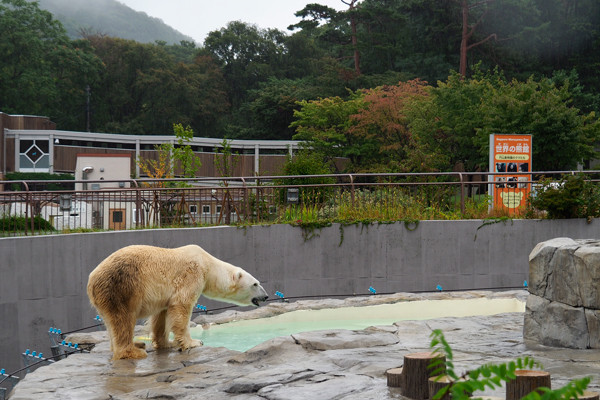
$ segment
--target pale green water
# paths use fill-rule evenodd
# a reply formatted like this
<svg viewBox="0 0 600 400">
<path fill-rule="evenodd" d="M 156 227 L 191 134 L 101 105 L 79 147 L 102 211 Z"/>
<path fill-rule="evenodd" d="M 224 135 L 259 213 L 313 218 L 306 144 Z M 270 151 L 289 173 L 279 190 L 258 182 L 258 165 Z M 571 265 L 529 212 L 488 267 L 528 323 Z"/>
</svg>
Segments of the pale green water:
<svg viewBox="0 0 600 400">
<path fill-rule="evenodd" d="M 310 331 L 333 329 L 345 329 L 356 330 L 378 325 L 389 325 L 402 320 L 419 320 L 443 317 L 459 317 L 479 315 L 490 315 L 508 312 L 525 312 L 525 303 L 515 299 L 483 299 L 448 300 L 433 300 L 415 301 L 360 307 L 351 307 L 331 309 L 293 311 L 273 317 L 250 320 L 242 320 L 220 325 L 212 325 L 207 331 L 200 326 L 191 329 L 192 338 L 203 340 L 205 346 L 216 347 L 226 347 L 233 350 L 244 351 L 275 337 Z"/>
</svg>

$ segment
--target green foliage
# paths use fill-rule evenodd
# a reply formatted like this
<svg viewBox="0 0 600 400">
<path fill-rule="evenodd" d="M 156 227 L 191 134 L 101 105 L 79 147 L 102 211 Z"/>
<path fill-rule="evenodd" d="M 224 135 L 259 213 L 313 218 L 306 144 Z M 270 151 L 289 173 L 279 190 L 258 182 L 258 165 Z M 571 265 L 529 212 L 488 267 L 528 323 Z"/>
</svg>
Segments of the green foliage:
<svg viewBox="0 0 600 400">
<path fill-rule="evenodd" d="M 2 230 L 7 232 L 16 231 L 31 231 L 32 228 L 31 223 L 31 218 L 26 218 L 23 216 L 0 216 L 0 225 L 3 229 Z M 55 231 L 54 227 L 46 220 L 39 216 L 35 216 L 33 219 L 33 231 Z"/>
<path fill-rule="evenodd" d="M 7 180 L 18 180 L 22 181 L 41 180 L 74 180 L 74 175 L 66 173 L 59 173 L 59 174 L 39 172 L 8 172 L 5 176 Z"/>
<path fill-rule="evenodd" d="M 433 330 L 430 336 L 431 340 L 430 346 L 433 352 L 445 357 L 445 362 L 442 357 L 435 357 L 429 367 L 433 370 L 433 375 L 445 374 L 452 380 L 452 384 L 441 389 L 433 398 L 437 400 L 442 398 L 450 392 L 451 399 L 468 399 L 477 391 L 482 391 L 486 389 L 499 389 L 503 383 L 516 378 L 515 371 L 523 369 L 542 368 L 538 362 L 529 357 L 518 358 L 514 361 L 500 364 L 486 364 L 460 375 L 455 368 L 452 348 L 446 340 L 441 330 Z M 562 388 L 554 390 L 547 388 L 541 388 L 524 397 L 527 400 L 546 400 L 563 399 L 567 400 L 582 395 L 592 379 L 587 377 L 582 379 L 572 381 Z"/>
<path fill-rule="evenodd" d="M 571 218 L 591 218 L 600 216 L 600 189 L 597 184 L 591 183 L 584 174 L 579 174 L 575 175 L 568 175 L 557 182 L 547 179 L 542 181 L 541 187 L 537 189 L 530 199 L 529 206 L 534 209 L 548 212 L 546 217 L 552 219 Z"/>
<path fill-rule="evenodd" d="M 162 45 L 141 44 L 133 41 L 101 36 L 90 36 L 86 39 L 91 43 L 97 56 L 102 60 L 104 67 L 102 78 L 92 87 L 94 111 L 92 128 L 116 133 L 133 134 L 164 134 L 172 129 L 173 124 L 179 123 L 201 132 L 215 128 L 221 114 L 228 109 L 227 95 L 222 72 L 210 56 L 198 54 L 186 44 L 171 47 Z M 178 57 L 186 57 L 180 51 L 192 57 L 193 61 L 185 63 L 176 61 Z"/>
<path fill-rule="evenodd" d="M 22 0 L 0 0 L 0 110 L 5 113 L 49 116 L 61 129 L 85 131 L 89 84 L 90 130 L 130 134 L 166 134 L 176 122 L 190 127 L 203 136 L 218 137 L 288 139 L 294 135 L 317 146 L 329 156 L 349 157 L 357 170 L 404 170 L 407 166 L 451 170 L 458 161 L 468 170 L 486 166 L 488 133 L 533 133 L 535 170 L 567 169 L 594 155 L 593 144 L 599 137 L 600 85 L 600 5 L 599 1 L 521 0 L 470 1 L 470 24 L 478 26 L 469 40 L 471 46 L 492 35 L 497 37 L 469 51 L 468 64 L 501 70 L 505 74 L 474 72 L 464 81 L 448 72 L 459 67 L 462 19 L 460 2 L 431 0 L 386 1 L 364 0 L 351 10 L 338 11 L 318 4 L 309 4 L 296 15 L 301 19 L 290 36 L 274 29 L 263 29 L 237 21 L 209 34 L 202 48 L 185 37 L 172 39 L 162 32 L 158 41 L 146 44 L 114 37 L 144 39 L 111 29 L 125 20 L 133 31 L 152 31 L 146 23 L 149 18 L 111 0 L 93 1 L 42 0 L 40 4 L 69 24 L 69 34 L 84 38 L 72 41 L 59 22 L 35 3 Z M 365 110 L 363 90 L 394 84 L 418 78 L 433 85 L 429 98 L 403 110 L 398 120 L 407 130 L 389 131 L 391 118 L 368 122 L 368 135 L 351 136 L 350 129 L 361 123 L 347 118 Z M 389 132 L 397 132 L 414 142 L 390 152 Z M 354 49 L 360 54 L 360 75 L 354 70 Z M 350 21 L 356 22 L 356 34 L 352 32 Z M 383 105 L 383 96 L 371 104 Z"/>
<path fill-rule="evenodd" d="M 412 114 L 411 128 L 416 136 L 423 141 L 429 152 L 440 151 L 449 157 L 448 169 L 461 162 L 467 170 L 486 169 L 488 162 L 489 135 L 493 133 L 516 133 L 533 135 L 533 165 L 537 171 L 571 169 L 584 159 L 588 159 L 595 155 L 593 145 L 600 136 L 600 120 L 592 113 L 586 115 L 570 105 L 572 98 L 568 85 L 557 87 L 551 80 L 544 78 L 537 80 L 532 77 L 526 81 L 508 80 L 497 71 L 483 73 L 477 71 L 472 78 L 463 79 L 456 73 L 450 76 L 446 82 L 438 82 L 438 88 L 431 88 L 430 97 L 416 104 Z"/>
<path fill-rule="evenodd" d="M 0 110 L 7 113 L 33 115 L 44 115 L 50 117 L 64 129 L 72 129 L 77 126 L 84 127 L 84 123 L 85 89 L 87 84 L 97 80 L 101 67 L 101 62 L 93 53 L 86 41 L 70 41 L 60 23 L 54 19 L 50 13 L 40 9 L 37 3 L 23 0 L 0 0 L 0 52 L 3 56 L 0 61 Z"/>
<path fill-rule="evenodd" d="M 71 174 L 57 174 L 33 172 L 10 172 L 6 174 L 5 179 L 9 181 L 45 181 L 66 180 L 64 181 L 74 180 L 74 176 Z M 37 184 L 29 183 L 29 190 L 74 190 L 74 183 L 57 183 Z M 14 191 L 24 190 L 26 189 L 19 184 L 13 184 L 8 187 Z"/>
<path fill-rule="evenodd" d="M 221 65 L 224 76 L 228 86 L 229 100 L 234 107 L 239 107 L 245 99 L 248 90 L 257 88 L 259 83 L 265 81 L 271 76 L 278 76 L 274 73 L 280 61 L 284 50 L 283 44 L 284 33 L 275 29 L 262 30 L 253 25 L 247 24 L 240 21 L 232 21 L 225 27 L 217 31 L 210 32 L 204 42 L 205 49 L 216 58 Z"/>
<path fill-rule="evenodd" d="M 299 186 L 299 199 L 300 203 L 314 203 L 315 201 L 322 202 L 330 194 L 331 190 L 327 188 L 304 188 L 300 186 L 305 185 L 330 184 L 335 183 L 335 177 L 311 177 L 308 175 L 324 175 L 331 174 L 333 169 L 331 164 L 323 154 L 308 148 L 302 148 L 292 157 L 288 156 L 283 169 L 283 175 L 295 177 L 285 178 L 276 180 L 275 184 L 280 185 L 295 186 Z M 285 203 L 287 196 L 287 188 L 280 188 L 278 196 L 280 203 Z"/>
<path fill-rule="evenodd" d="M 189 144 L 193 138 L 193 130 L 188 126 L 184 128 L 182 124 L 173 124 L 173 130 L 177 140 L 177 145 L 172 147 L 172 156 L 178 163 L 184 178 L 192 178 L 196 176 L 196 172 L 201 166 L 201 161 L 194 153 L 190 145 Z"/>
<path fill-rule="evenodd" d="M 414 102 L 425 101 L 427 94 L 427 85 L 418 79 L 391 85 L 386 85 L 363 91 L 363 98 L 364 106 L 350 117 L 353 123 L 349 130 L 354 140 L 362 140 L 366 145 L 362 146 L 360 156 L 358 160 L 360 164 L 353 167 L 358 170 L 370 172 L 383 170 L 393 172 L 427 172 L 437 170 L 444 165 L 445 157 L 435 151 L 427 152 L 410 128 L 410 110 Z"/>
<path fill-rule="evenodd" d="M 220 142 L 221 146 L 214 149 L 216 154 L 214 160 L 215 166 L 220 176 L 225 177 L 231 177 L 234 175 L 234 171 L 239 161 L 239 159 L 235 157 L 231 147 L 231 141 L 225 138 Z"/>
<path fill-rule="evenodd" d="M 201 167 L 201 161 L 194 153 L 189 143 L 193 137 L 193 131 L 189 126 L 184 128 L 182 124 L 173 124 L 173 131 L 175 135 L 177 145 L 170 142 L 165 142 L 154 147 L 158 154 L 158 160 L 152 159 L 138 159 L 136 161 L 141 170 L 150 178 L 157 179 L 165 179 L 174 178 L 177 173 L 186 178 L 194 178 L 198 169 Z M 177 182 L 176 186 L 183 187 L 188 185 L 184 182 Z M 159 182 L 155 185 L 162 185 L 164 184 Z M 170 182 L 163 185 L 170 185 Z"/>
<path fill-rule="evenodd" d="M 360 92 L 352 95 L 349 100 L 345 100 L 340 97 L 336 97 L 299 102 L 300 109 L 294 112 L 296 119 L 290 126 L 296 129 L 296 133 L 292 138 L 304 141 L 315 151 L 325 155 L 330 161 L 335 157 L 347 157 L 354 163 L 358 163 L 362 148 L 370 145 L 364 140 L 356 139 L 348 132 L 352 124 L 351 116 L 357 113 L 364 105 Z"/>
<path fill-rule="evenodd" d="M 325 155 L 309 147 L 301 147 L 300 149 L 293 157 L 289 155 L 283 168 L 284 175 L 324 175 L 333 173 L 331 164 L 326 161 L 327 159 Z M 283 181 L 287 184 L 312 184 L 333 183 L 335 178 L 318 177 L 320 178 L 290 178 Z"/>
</svg>

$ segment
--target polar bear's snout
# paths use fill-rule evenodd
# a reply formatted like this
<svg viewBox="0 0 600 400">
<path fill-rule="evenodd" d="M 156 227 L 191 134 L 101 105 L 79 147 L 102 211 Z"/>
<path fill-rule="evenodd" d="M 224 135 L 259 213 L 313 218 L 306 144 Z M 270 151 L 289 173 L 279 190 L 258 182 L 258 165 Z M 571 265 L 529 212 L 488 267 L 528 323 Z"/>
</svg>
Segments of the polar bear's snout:
<svg viewBox="0 0 600 400">
<path fill-rule="evenodd" d="M 253 304 L 258 307 L 260 305 L 259 302 L 265 302 L 268 298 L 268 294 L 260 284 L 256 284 L 255 288 L 256 294 L 251 300 L 252 304 Z"/>
</svg>

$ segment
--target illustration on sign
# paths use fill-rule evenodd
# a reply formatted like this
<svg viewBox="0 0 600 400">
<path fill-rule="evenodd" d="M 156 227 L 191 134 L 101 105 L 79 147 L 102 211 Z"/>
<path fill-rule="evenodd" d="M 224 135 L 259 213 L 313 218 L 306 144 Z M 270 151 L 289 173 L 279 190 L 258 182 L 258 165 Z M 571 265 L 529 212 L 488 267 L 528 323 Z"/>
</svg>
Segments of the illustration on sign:
<svg viewBox="0 0 600 400">
<path fill-rule="evenodd" d="M 526 174 L 532 171 L 532 135 L 504 135 L 492 134 L 490 138 L 490 170 L 501 174 L 492 176 L 494 184 L 490 185 L 489 192 L 493 199 L 493 206 L 514 209 L 525 207 L 531 188 L 531 174 Z"/>
</svg>

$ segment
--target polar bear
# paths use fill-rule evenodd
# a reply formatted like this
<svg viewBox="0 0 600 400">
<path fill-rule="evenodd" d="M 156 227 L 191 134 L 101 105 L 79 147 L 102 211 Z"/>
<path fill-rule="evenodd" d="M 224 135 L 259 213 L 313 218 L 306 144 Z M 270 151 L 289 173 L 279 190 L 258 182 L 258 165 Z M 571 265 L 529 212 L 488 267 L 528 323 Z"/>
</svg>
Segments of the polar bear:
<svg viewBox="0 0 600 400">
<path fill-rule="evenodd" d="M 131 245 L 116 251 L 107 257 L 90 273 L 87 288 L 89 299 L 104 321 L 108 331 L 114 360 L 127 358 L 138 359 L 147 357 L 143 343 L 133 343 L 136 319 L 149 317 L 152 333 L 152 343 L 155 348 L 164 348 L 176 346 L 183 350 L 203 345 L 201 341 L 191 339 L 188 322 L 199 295 L 243 306 L 252 305 L 257 306 L 269 296 L 256 279 L 246 271 L 216 258 L 197 245 L 189 245 L 172 249 L 143 245 Z M 170 331 L 174 334 L 175 342 L 169 343 Z"/>
</svg>

